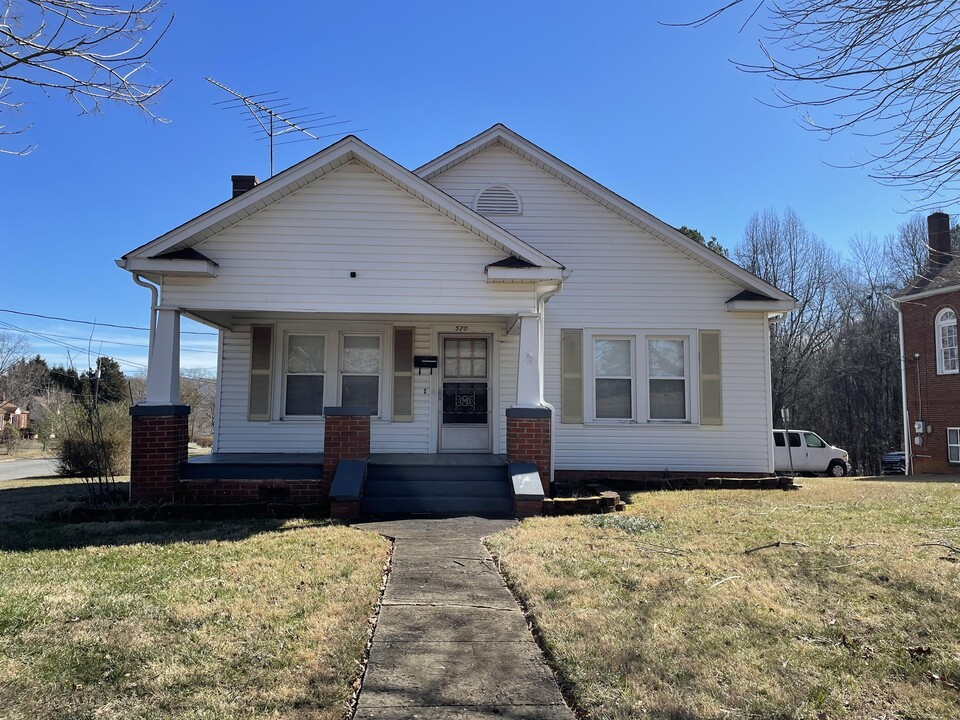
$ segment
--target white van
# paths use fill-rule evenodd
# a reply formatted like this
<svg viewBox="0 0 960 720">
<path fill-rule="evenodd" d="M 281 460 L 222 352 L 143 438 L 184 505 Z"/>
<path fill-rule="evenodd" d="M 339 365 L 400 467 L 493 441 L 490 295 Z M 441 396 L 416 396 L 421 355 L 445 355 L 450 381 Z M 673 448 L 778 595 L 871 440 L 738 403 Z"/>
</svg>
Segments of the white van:
<svg viewBox="0 0 960 720">
<path fill-rule="evenodd" d="M 789 447 L 788 449 L 784 430 L 773 430 L 775 472 L 791 473 L 791 457 L 793 473 L 810 472 L 825 473 L 838 478 L 849 473 L 851 469 L 848 454 L 845 450 L 829 445 L 818 434 L 804 430 L 790 430 Z"/>
</svg>

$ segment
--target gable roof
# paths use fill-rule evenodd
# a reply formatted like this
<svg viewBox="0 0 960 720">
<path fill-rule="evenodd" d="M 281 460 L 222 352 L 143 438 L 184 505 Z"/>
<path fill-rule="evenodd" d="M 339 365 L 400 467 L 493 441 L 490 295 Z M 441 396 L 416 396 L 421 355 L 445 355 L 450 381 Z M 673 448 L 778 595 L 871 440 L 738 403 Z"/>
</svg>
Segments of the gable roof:
<svg viewBox="0 0 960 720">
<path fill-rule="evenodd" d="M 917 295 L 933 295 L 954 290 L 960 288 L 960 254 L 945 264 L 935 267 L 926 269 L 920 274 L 913 278 L 904 289 L 894 295 L 895 299 L 905 298 Z"/>
<path fill-rule="evenodd" d="M 676 229 L 645 211 L 503 125 L 499 123 L 413 171 L 419 176 L 429 181 L 460 163 L 495 145 L 503 146 L 618 215 L 656 237 L 675 249 L 745 290 L 752 291 L 782 305 L 788 302 L 791 310 L 795 305 L 795 299 L 791 296 L 681 233 Z M 750 302 L 761 302 L 758 298 Z"/>
<path fill-rule="evenodd" d="M 348 136 L 286 170 L 126 254 L 117 263 L 124 268 L 129 259 L 162 259 L 204 256 L 186 252 L 205 240 L 245 219 L 349 162 L 358 162 L 449 218 L 480 238 L 510 255 L 540 267 L 563 269 L 561 264 L 444 193 L 426 181 L 385 156 L 354 136 Z"/>
</svg>

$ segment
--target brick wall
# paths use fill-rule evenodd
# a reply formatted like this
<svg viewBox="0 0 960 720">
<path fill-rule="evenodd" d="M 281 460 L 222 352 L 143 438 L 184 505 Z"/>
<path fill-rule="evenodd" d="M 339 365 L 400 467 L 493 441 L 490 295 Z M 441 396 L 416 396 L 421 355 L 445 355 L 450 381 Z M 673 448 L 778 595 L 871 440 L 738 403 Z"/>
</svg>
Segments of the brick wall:
<svg viewBox="0 0 960 720">
<path fill-rule="evenodd" d="M 132 427 L 131 445 L 130 500 L 134 503 L 157 504 L 174 500 L 176 484 L 179 478 L 179 466 L 187 457 L 189 407 L 178 405 L 165 406 L 134 406 L 130 408 Z"/>
<path fill-rule="evenodd" d="M 176 496 L 178 500 L 190 504 L 238 504 L 259 503 L 320 504 L 326 504 L 327 495 L 322 482 L 303 480 L 266 481 L 262 480 L 188 480 L 176 483 Z"/>
<path fill-rule="evenodd" d="M 913 453 L 914 472 L 960 473 L 960 465 L 947 463 L 946 427 L 960 427 L 960 374 L 937 375 L 935 317 L 941 310 L 948 307 L 960 313 L 960 289 L 950 293 L 902 302 L 904 342 L 904 355 L 906 359 L 906 396 L 909 421 L 909 448 Z M 913 423 L 920 419 L 933 427 L 933 433 L 923 433 L 924 442 L 922 446 L 913 445 Z M 919 360 L 913 359 L 916 353 L 920 354 Z"/>
<path fill-rule="evenodd" d="M 527 462 L 536 464 L 542 482 L 544 495 L 550 497 L 551 443 L 552 419 L 549 409 L 537 409 L 513 408 L 506 411 L 507 458 L 509 462 Z"/>
<path fill-rule="evenodd" d="M 329 407 L 325 409 L 323 491 L 325 498 L 328 494 L 340 459 L 353 459 L 370 460 L 370 414 L 361 408 Z"/>
</svg>

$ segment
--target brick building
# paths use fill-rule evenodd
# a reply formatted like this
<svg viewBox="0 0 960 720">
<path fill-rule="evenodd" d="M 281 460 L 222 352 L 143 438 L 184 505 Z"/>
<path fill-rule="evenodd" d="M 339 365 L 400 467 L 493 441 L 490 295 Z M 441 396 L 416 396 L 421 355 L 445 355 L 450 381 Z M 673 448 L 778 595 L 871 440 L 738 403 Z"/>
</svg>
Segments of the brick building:
<svg viewBox="0 0 960 720">
<path fill-rule="evenodd" d="M 926 269 L 894 298 L 900 314 L 904 407 L 904 435 L 910 472 L 960 473 L 960 354 L 958 350 L 958 316 L 960 312 L 960 256 L 951 251 L 950 220 L 948 214 L 937 212 L 928 217 L 929 255 Z"/>
</svg>

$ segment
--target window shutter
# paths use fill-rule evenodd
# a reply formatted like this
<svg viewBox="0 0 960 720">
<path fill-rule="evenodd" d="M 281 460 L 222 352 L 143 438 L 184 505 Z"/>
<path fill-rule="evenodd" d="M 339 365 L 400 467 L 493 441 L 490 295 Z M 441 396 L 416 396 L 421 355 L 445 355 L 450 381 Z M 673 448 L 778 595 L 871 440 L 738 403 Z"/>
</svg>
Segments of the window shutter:
<svg viewBox="0 0 960 720">
<path fill-rule="evenodd" d="M 273 343 L 273 326 L 251 326 L 251 363 L 249 396 L 248 419 L 252 421 L 269 421 L 271 417 Z"/>
<path fill-rule="evenodd" d="M 561 423 L 583 423 L 583 376 L 582 369 L 583 347 L 583 333 L 581 329 L 561 329 Z"/>
<path fill-rule="evenodd" d="M 702 425 L 722 425 L 722 387 L 720 331 L 715 330 L 704 330 L 699 332 L 700 360 L 700 421 Z"/>
<path fill-rule="evenodd" d="M 394 328 L 393 358 L 393 400 L 392 417 L 393 421 L 408 422 L 413 421 L 413 370 L 414 328 Z"/>
</svg>

